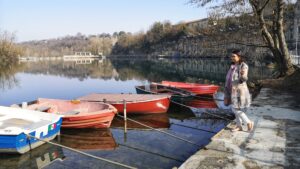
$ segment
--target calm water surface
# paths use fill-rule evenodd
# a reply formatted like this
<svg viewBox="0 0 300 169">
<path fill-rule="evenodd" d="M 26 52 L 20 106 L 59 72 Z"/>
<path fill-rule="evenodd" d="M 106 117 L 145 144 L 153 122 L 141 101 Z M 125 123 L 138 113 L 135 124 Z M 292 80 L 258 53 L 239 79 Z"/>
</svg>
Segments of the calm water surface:
<svg viewBox="0 0 300 169">
<path fill-rule="evenodd" d="M 33 62 L 19 63 L 6 68 L 1 68 L 0 81 L 0 104 L 7 106 L 16 103 L 34 100 L 40 97 L 63 99 L 73 99 L 91 93 L 135 93 L 134 86 L 156 81 L 166 80 L 211 83 L 223 85 L 224 78 L 229 65 L 219 61 L 209 60 L 97 60 L 90 63 L 54 61 L 49 62 Z M 224 108 L 220 102 L 197 100 L 183 102 L 196 108 L 191 110 L 181 106 L 172 104 L 167 114 L 130 116 L 131 118 L 188 140 L 203 146 L 199 147 L 167 135 L 130 122 L 126 125 L 130 128 L 124 133 L 124 124 L 122 118 L 116 117 L 110 129 L 62 130 L 61 136 L 54 141 L 59 143 L 103 158 L 139 168 L 171 168 L 175 166 L 179 166 L 190 156 L 207 144 L 212 136 L 226 125 L 226 121 L 204 117 L 194 110 L 209 111 L 217 111 Z M 123 168 L 123 167 L 87 157 L 53 145 L 46 144 L 24 155 L 0 155 L 0 168 Z M 272 71 L 254 67 L 250 73 L 251 79 L 259 79 L 270 75 Z M 218 96 L 222 97 L 221 91 Z"/>
</svg>

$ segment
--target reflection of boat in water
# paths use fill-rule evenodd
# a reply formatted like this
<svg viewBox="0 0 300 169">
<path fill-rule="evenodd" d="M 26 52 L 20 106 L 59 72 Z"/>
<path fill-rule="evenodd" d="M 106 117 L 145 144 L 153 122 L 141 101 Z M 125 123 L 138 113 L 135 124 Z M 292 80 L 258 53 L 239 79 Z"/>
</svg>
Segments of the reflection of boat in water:
<svg viewBox="0 0 300 169">
<path fill-rule="evenodd" d="M 153 114 L 135 115 L 131 115 L 127 117 L 130 118 L 134 120 L 144 124 L 153 128 L 169 128 L 170 124 L 168 115 L 164 113 L 162 114 Z M 127 121 L 127 128 L 132 129 L 148 129 L 150 128 L 141 125 L 132 121 L 128 120 Z M 124 120 L 125 119 L 116 117 L 113 121 L 111 127 L 118 127 L 123 128 L 124 126 Z"/>
<path fill-rule="evenodd" d="M 168 116 L 171 118 L 181 120 L 192 118 L 196 117 L 195 116 L 195 115 L 191 109 L 185 106 L 180 105 L 173 102 L 170 106 L 169 110 L 168 111 Z"/>
<path fill-rule="evenodd" d="M 116 143 L 110 130 L 108 129 L 65 129 L 61 131 L 60 140 L 60 144 L 73 148 L 83 150 L 111 150 L 116 148 L 117 147 L 117 143 Z"/>
<path fill-rule="evenodd" d="M 212 97 L 211 99 L 207 98 L 208 99 L 195 99 L 189 100 L 189 99 L 181 101 L 182 102 L 176 102 L 178 103 L 177 105 L 175 101 L 170 108 L 171 112 L 172 113 L 168 112 L 170 117 L 178 119 L 185 119 L 191 117 L 197 117 L 203 119 L 222 119 L 226 118 L 228 119 L 232 119 L 233 117 L 232 111 L 229 109 L 225 109 L 219 108 L 215 100 Z M 181 113 L 182 114 L 177 113 L 178 111 L 179 109 Z M 171 111 L 174 110 L 176 111 Z"/>
<path fill-rule="evenodd" d="M 218 107 L 216 103 L 213 98 L 209 99 L 196 99 L 188 100 L 184 101 L 184 104 L 191 107 L 196 108 L 216 108 Z"/>
<path fill-rule="evenodd" d="M 49 144 L 44 144 L 44 145 L 37 148 L 22 155 L 14 155 L 0 154 L 0 169 L 16 169 L 20 168 L 25 169 L 23 168 L 34 169 L 38 169 L 43 168 L 49 165 L 55 161 L 58 160 L 63 160 L 65 157 L 62 148 Z"/>
</svg>

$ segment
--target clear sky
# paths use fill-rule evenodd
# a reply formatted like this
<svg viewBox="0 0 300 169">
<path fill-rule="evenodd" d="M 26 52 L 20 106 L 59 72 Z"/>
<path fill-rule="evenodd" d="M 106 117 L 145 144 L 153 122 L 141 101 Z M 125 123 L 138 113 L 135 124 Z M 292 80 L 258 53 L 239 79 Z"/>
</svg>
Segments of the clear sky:
<svg viewBox="0 0 300 169">
<path fill-rule="evenodd" d="M 174 24 L 183 21 L 187 21 L 199 19 L 207 17 L 206 8 L 200 8 L 187 4 L 188 0 L 0 0 L 0 30 L 12 32 L 16 34 L 18 42 L 32 40 L 37 40 L 60 37 L 68 35 L 74 35 L 79 32 L 87 35 L 94 34 L 119 32 L 120 31 L 132 32 L 145 31 L 156 21 L 164 21 L 169 20 Z"/>
</svg>

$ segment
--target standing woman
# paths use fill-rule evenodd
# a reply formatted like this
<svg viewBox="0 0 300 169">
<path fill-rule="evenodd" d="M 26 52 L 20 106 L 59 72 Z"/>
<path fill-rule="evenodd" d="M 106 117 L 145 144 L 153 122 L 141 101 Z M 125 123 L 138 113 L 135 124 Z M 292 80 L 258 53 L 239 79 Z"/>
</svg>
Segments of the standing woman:
<svg viewBox="0 0 300 169">
<path fill-rule="evenodd" d="M 224 97 L 224 104 L 227 106 L 231 104 L 232 104 L 232 110 L 234 113 L 236 117 L 236 122 L 237 126 L 231 130 L 234 131 L 241 131 L 243 130 L 242 125 L 243 121 L 246 125 L 247 123 L 248 131 L 252 131 L 254 123 L 251 121 L 249 119 L 245 113 L 248 107 L 250 107 L 251 102 L 251 98 L 246 82 L 248 79 L 248 65 L 244 62 L 242 58 L 241 53 L 239 50 L 234 50 L 231 55 L 231 58 L 232 64 L 227 74 L 226 79 Z"/>
</svg>

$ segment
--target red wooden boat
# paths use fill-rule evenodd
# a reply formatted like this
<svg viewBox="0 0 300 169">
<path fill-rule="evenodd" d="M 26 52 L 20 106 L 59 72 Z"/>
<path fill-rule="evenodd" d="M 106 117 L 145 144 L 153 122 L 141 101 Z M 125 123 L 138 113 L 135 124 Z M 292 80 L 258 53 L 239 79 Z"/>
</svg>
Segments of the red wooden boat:
<svg viewBox="0 0 300 169">
<path fill-rule="evenodd" d="M 152 83 L 148 85 L 136 86 L 135 85 L 136 91 L 139 94 L 162 94 L 171 96 L 171 100 L 174 100 L 191 98 L 196 94 L 194 94 L 188 91 L 182 89 L 166 86 L 156 83 Z"/>
<path fill-rule="evenodd" d="M 162 81 L 161 84 L 165 86 L 175 87 L 176 88 L 180 88 L 191 92 L 197 95 L 212 95 L 216 93 L 219 88 L 219 86 L 215 85 L 200 84 L 196 83 L 192 83 L 178 82 L 166 81 Z"/>
<path fill-rule="evenodd" d="M 118 146 L 110 130 L 108 129 L 67 129 L 61 131 L 60 140 L 59 144 L 60 143 L 63 145 L 73 148 L 83 150 L 112 150 L 116 148 Z"/>
<path fill-rule="evenodd" d="M 55 113 L 63 116 L 62 128 L 106 128 L 110 127 L 112 121 L 117 111 L 114 107 L 108 104 L 102 103 L 97 103 L 81 102 L 77 100 L 73 101 L 66 100 L 50 99 L 39 98 L 38 100 L 27 106 L 27 108 L 33 110 L 42 111 L 50 113 Z"/>
<path fill-rule="evenodd" d="M 82 101 L 95 102 L 103 102 L 108 103 L 112 105 L 117 109 L 119 113 L 123 113 L 124 109 L 124 99 L 126 102 L 126 112 L 129 113 L 139 114 L 158 113 L 166 113 L 169 107 L 170 101 L 170 95 L 162 95 L 140 94 L 99 94 L 93 93 L 95 94 L 90 94 L 86 96 L 83 96 L 79 98 L 78 99 Z"/>
</svg>

